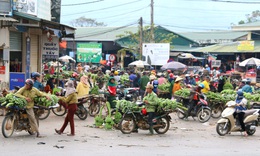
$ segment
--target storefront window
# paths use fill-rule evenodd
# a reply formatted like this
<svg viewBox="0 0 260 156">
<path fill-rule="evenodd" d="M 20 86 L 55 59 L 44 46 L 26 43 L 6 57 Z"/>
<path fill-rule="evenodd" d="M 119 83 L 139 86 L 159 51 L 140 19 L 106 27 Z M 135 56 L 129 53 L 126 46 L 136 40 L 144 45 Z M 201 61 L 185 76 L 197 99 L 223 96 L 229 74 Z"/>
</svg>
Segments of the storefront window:
<svg viewBox="0 0 260 156">
<path fill-rule="evenodd" d="M 22 54 L 19 50 L 19 52 L 15 52 L 11 51 L 10 54 L 10 59 L 11 57 L 10 62 L 10 72 L 21 72 L 22 70 Z"/>
</svg>

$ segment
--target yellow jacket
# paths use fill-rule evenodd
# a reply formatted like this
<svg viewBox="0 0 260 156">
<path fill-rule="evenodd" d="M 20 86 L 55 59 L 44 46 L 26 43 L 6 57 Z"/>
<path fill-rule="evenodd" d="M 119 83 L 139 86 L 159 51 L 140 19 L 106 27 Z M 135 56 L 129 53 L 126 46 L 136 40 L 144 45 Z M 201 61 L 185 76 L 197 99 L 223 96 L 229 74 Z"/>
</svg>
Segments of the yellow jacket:
<svg viewBox="0 0 260 156">
<path fill-rule="evenodd" d="M 81 96 L 88 95 L 89 94 L 90 86 L 85 84 L 81 82 L 79 82 L 76 88 L 77 94 L 78 92 L 78 97 L 83 97 Z"/>
<path fill-rule="evenodd" d="M 31 100 L 31 102 L 28 102 L 27 106 L 26 106 L 28 109 L 33 108 L 34 104 L 34 98 L 36 97 L 43 96 L 47 96 L 42 92 L 40 91 L 36 88 L 34 87 L 33 86 L 31 90 L 27 90 L 25 87 L 22 87 L 22 88 L 18 90 L 15 94 L 15 96 L 26 99 L 26 98 L 30 98 Z"/>
<path fill-rule="evenodd" d="M 204 84 L 204 88 L 200 91 L 203 93 L 208 93 L 206 92 L 210 91 L 209 82 L 208 82 L 205 80 L 201 83 Z"/>
<path fill-rule="evenodd" d="M 63 97 L 59 99 L 61 100 L 67 104 L 69 105 L 70 104 L 74 104 L 78 103 L 77 97 L 77 93 L 71 93 L 73 94 L 69 94 L 67 97 Z"/>
</svg>

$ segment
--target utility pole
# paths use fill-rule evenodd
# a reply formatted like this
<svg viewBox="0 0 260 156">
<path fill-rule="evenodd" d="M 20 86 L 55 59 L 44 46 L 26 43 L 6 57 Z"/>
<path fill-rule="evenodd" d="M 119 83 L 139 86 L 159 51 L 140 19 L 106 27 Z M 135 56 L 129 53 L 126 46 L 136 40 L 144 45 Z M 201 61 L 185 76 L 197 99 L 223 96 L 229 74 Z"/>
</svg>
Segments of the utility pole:
<svg viewBox="0 0 260 156">
<path fill-rule="evenodd" d="M 151 0 L 151 35 L 150 33 L 151 37 L 150 42 L 153 43 L 154 43 L 154 12 L 153 14 L 154 10 L 153 7 L 154 9 L 154 2 L 155 1 Z"/>
<path fill-rule="evenodd" d="M 140 18 L 140 22 L 139 20 L 140 28 L 140 39 L 139 43 L 140 53 L 140 60 L 142 60 L 142 51 L 143 37 L 143 20 L 141 16 Z"/>
</svg>

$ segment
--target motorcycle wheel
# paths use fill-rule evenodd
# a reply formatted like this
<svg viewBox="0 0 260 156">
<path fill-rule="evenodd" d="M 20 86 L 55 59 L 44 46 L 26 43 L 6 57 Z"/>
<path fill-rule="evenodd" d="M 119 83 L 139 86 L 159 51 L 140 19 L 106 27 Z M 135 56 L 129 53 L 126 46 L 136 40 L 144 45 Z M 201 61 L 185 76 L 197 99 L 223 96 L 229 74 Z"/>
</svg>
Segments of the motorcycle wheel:
<svg viewBox="0 0 260 156">
<path fill-rule="evenodd" d="M 200 109 L 197 115 L 198 120 L 202 123 L 206 122 L 210 119 L 211 115 L 211 110 L 206 108 L 202 109 Z"/>
<path fill-rule="evenodd" d="M 153 129 L 159 134 L 164 134 L 169 130 L 170 124 L 169 120 L 165 117 L 161 117 L 163 118 L 157 119 L 156 125 L 159 124 L 157 125 L 162 125 L 162 127 L 156 128 Z"/>
<path fill-rule="evenodd" d="M 62 116 L 66 114 L 67 112 L 66 108 L 64 106 L 60 105 L 59 107 L 55 108 L 52 109 L 52 112 L 57 116 Z"/>
<path fill-rule="evenodd" d="M 88 117 L 88 112 L 86 108 L 82 105 L 83 106 L 78 106 L 76 114 L 77 115 L 79 119 L 84 120 Z"/>
<path fill-rule="evenodd" d="M 212 118 L 219 118 L 220 117 L 223 110 L 223 108 L 221 106 L 215 105 L 213 107 L 212 105 L 211 111 L 212 109 L 211 114 L 212 112 Z"/>
<path fill-rule="evenodd" d="M 43 120 L 47 118 L 48 117 L 50 113 L 50 109 L 38 109 L 36 113 L 37 113 L 39 120 Z"/>
<path fill-rule="evenodd" d="M 125 134 L 129 134 L 135 129 L 136 125 L 136 124 L 133 117 L 131 116 L 127 116 L 123 117 L 119 124 L 119 128 L 122 133 Z"/>
<path fill-rule="evenodd" d="M 250 130 L 250 124 L 246 129 L 247 134 L 249 135 L 253 135 L 256 131 L 256 129 Z"/>
<path fill-rule="evenodd" d="M 14 116 L 12 115 L 7 115 L 4 119 L 2 125 L 2 133 L 5 138 L 7 138 L 11 137 L 13 133 L 15 128 L 13 120 Z"/>
<path fill-rule="evenodd" d="M 225 129 L 224 127 L 226 123 L 218 123 L 216 127 L 216 130 L 219 135 L 222 136 L 226 135 L 229 131 L 230 127 L 230 126 L 229 122 L 226 127 Z"/>
<path fill-rule="evenodd" d="M 100 107 L 100 103 L 98 100 L 96 103 L 96 100 L 92 101 L 91 99 L 90 104 L 88 110 L 89 108 L 89 115 L 93 117 L 95 117 L 95 115 L 97 115 L 99 113 L 100 109 L 101 105 Z"/>
<path fill-rule="evenodd" d="M 177 113 L 178 118 L 180 119 L 184 119 L 185 117 L 185 113 L 181 111 L 184 111 L 182 110 L 178 110 Z"/>
</svg>

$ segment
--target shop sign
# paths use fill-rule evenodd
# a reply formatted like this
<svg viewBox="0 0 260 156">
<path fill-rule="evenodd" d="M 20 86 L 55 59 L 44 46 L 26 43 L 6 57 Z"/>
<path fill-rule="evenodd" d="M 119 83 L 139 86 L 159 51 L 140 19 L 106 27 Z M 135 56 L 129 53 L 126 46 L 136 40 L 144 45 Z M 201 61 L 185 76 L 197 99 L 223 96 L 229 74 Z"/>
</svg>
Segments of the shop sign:
<svg viewBox="0 0 260 156">
<path fill-rule="evenodd" d="M 16 0 L 14 1 L 13 2 L 13 9 L 19 11 L 17 12 L 21 12 L 37 16 L 38 4 L 38 0 Z"/>
<path fill-rule="evenodd" d="M 26 78 L 30 78 L 30 56 L 31 52 L 30 45 L 31 47 L 30 42 L 30 37 L 27 37 L 26 40 Z"/>
<path fill-rule="evenodd" d="M 0 66 L 0 74 L 5 74 L 5 66 Z"/>
<path fill-rule="evenodd" d="M 151 65 L 162 65 L 166 64 L 169 59 L 170 51 L 170 44 L 168 43 L 143 43 L 142 52 L 142 57 L 145 62 Z"/>
<path fill-rule="evenodd" d="M 57 55 L 58 57 L 59 53 L 59 41 L 58 37 L 54 36 L 47 37 L 47 35 L 43 35 L 42 38 L 42 54 L 45 55 Z"/>
<path fill-rule="evenodd" d="M 25 84 L 25 73 L 17 72 L 18 73 L 14 72 L 10 72 L 10 78 L 9 82 L 10 86 L 9 85 L 10 90 L 13 90 L 15 86 L 23 87 Z"/>
<path fill-rule="evenodd" d="M 240 51 L 254 51 L 254 41 L 239 41 L 238 43 L 237 50 Z"/>
<path fill-rule="evenodd" d="M 100 43 L 77 43 L 77 62 L 84 62 L 99 63 L 102 58 L 102 44 Z"/>
<path fill-rule="evenodd" d="M 220 67 L 221 65 L 221 60 L 212 60 L 211 63 L 211 67 Z"/>
</svg>

